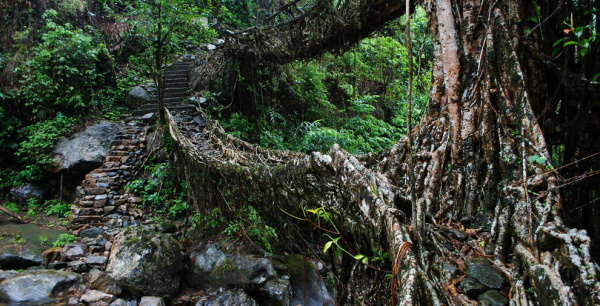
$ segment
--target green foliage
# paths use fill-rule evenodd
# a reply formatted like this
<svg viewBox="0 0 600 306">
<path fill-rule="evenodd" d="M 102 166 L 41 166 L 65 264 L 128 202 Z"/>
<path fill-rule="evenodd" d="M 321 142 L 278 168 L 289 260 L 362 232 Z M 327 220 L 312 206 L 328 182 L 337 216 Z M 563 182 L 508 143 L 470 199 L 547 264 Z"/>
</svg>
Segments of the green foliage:
<svg viewBox="0 0 600 306">
<path fill-rule="evenodd" d="M 216 1 L 206 1 L 203 10 L 204 14 L 211 19 L 216 18 L 221 25 L 226 28 L 237 29 L 247 28 L 254 25 L 254 19 L 256 15 L 257 7 L 255 0 L 218 0 Z"/>
<path fill-rule="evenodd" d="M 217 207 L 213 208 L 205 214 L 200 214 L 196 213 L 192 218 L 191 224 L 194 228 L 206 231 L 210 231 L 219 232 L 227 237 L 236 236 L 243 236 L 247 237 L 270 253 L 273 251 L 273 242 L 278 236 L 276 230 L 265 222 L 253 206 L 246 204 L 240 209 L 236 210 L 234 216 L 229 218 Z"/>
<path fill-rule="evenodd" d="M 56 200 L 49 200 L 44 203 L 44 210 L 46 215 L 48 216 L 55 215 L 61 217 L 67 217 L 71 211 L 70 204 L 66 203 L 60 203 L 60 201 Z"/>
<path fill-rule="evenodd" d="M 18 213 L 19 211 L 19 209 L 18 204 L 17 204 L 14 202 L 8 202 L 2 206 L 6 207 L 5 208 L 15 213 Z"/>
<path fill-rule="evenodd" d="M 544 157 L 538 155 L 534 155 L 530 157 L 529 160 L 530 163 L 536 163 L 542 165 L 546 163 L 547 159 Z"/>
<path fill-rule="evenodd" d="M 19 234 L 15 234 L 11 240 L 10 239 L 9 243 L 18 244 L 23 244 L 21 245 L 27 244 L 27 241 L 20 235 Z"/>
<path fill-rule="evenodd" d="M 344 253 L 365 264 L 369 264 L 370 258 L 362 254 L 353 254 L 342 246 L 340 240 L 343 237 L 339 236 L 334 238 L 328 234 L 323 234 L 328 240 L 324 245 L 323 249 L 323 253 L 327 253 L 334 246 L 336 250 L 336 257 Z M 332 218 L 331 213 L 327 212 L 323 206 L 312 209 L 306 209 L 305 212 L 311 213 L 305 220 L 310 220 L 309 216 L 313 215 L 317 218 L 316 222 L 317 226 L 322 227 L 326 225 L 330 226 L 336 231 L 334 232 L 339 232 Z M 380 256 L 378 256 L 378 260 L 382 260 Z M 320 224 L 323 219 L 324 224 Z"/>
<path fill-rule="evenodd" d="M 237 210 L 235 220 L 230 220 L 226 226 L 222 233 L 228 236 L 240 235 L 244 235 L 269 252 L 273 252 L 272 240 L 277 239 L 277 234 L 275 229 L 266 224 L 252 205 L 245 205 L 243 209 Z"/>
<path fill-rule="evenodd" d="M 47 245 L 49 244 L 48 240 L 50 239 L 46 236 L 44 235 L 40 235 L 42 236 L 39 236 L 39 244 L 42 245 Z"/>
<path fill-rule="evenodd" d="M 174 175 L 172 167 L 169 163 L 159 163 L 146 168 L 146 178 L 134 180 L 127 187 L 128 190 L 138 195 L 142 198 L 142 206 L 149 209 L 156 215 L 165 215 L 169 218 L 174 220 L 182 216 L 189 208 L 188 202 L 189 200 L 185 191 L 187 187 L 174 180 Z"/>
<path fill-rule="evenodd" d="M 124 12 L 125 20 L 131 28 L 125 35 L 130 47 L 136 50 L 128 59 L 133 69 L 131 73 L 145 78 L 151 77 L 157 85 L 163 64 L 169 62 L 175 54 L 184 53 L 184 42 L 197 44 L 201 42 L 208 42 L 216 36 L 216 32 L 202 24 L 201 17 L 203 13 L 197 3 L 184 0 L 169 1 L 165 0 L 154 0 L 150 1 L 125 1 L 126 8 Z"/>
<path fill-rule="evenodd" d="M 591 47 L 591 43 L 593 43 L 600 34 L 600 33 L 597 33 L 595 23 L 591 23 L 583 26 L 575 26 L 575 21 L 572 15 L 570 21 L 564 22 L 567 27 L 564 31 L 567 36 L 558 40 L 553 44 L 554 50 L 554 55 L 561 51 L 561 43 L 563 48 L 570 46 L 574 46 L 576 50 L 575 55 L 575 59 L 577 60 L 586 56 Z"/>
<path fill-rule="evenodd" d="M 77 237 L 71 234 L 63 233 L 64 234 L 60 234 L 60 235 L 53 244 L 53 247 L 62 247 L 68 244 L 77 240 Z"/>
<path fill-rule="evenodd" d="M 335 142 L 349 152 L 359 154 L 377 151 L 390 146 L 406 132 L 406 98 L 408 74 L 408 52 L 404 46 L 404 30 L 396 24 L 382 30 L 383 35 L 365 39 L 356 47 L 339 55 L 327 54 L 317 59 L 293 62 L 270 72 L 267 67 L 262 67 L 252 90 L 256 100 L 261 101 L 252 117 L 245 117 L 234 111 L 230 117 L 222 117 L 226 112 L 219 111 L 218 116 L 228 132 L 245 140 L 257 143 L 268 148 L 296 150 L 306 152 L 316 151 L 327 152 Z M 433 51 L 433 41 L 427 33 L 427 19 L 424 11 L 419 8 L 413 16 L 411 27 L 415 38 L 414 44 L 419 45 L 412 57 L 415 66 L 412 121 L 417 122 L 425 112 L 429 93 L 431 75 L 431 62 Z"/>
<path fill-rule="evenodd" d="M 23 68 L 15 71 L 21 75 L 19 96 L 31 110 L 33 115 L 42 120 L 60 112 L 71 115 L 81 112 L 95 99 L 95 89 L 104 87 L 103 80 L 111 60 L 105 45 L 95 40 L 91 29 L 87 29 L 88 33 L 67 23 L 63 25 L 58 24 L 52 19 L 56 12 L 50 10 L 45 13 L 46 23 L 41 39 L 41 43 L 32 50 L 33 57 L 27 62 Z"/>
<path fill-rule="evenodd" d="M 24 140 L 19 143 L 16 155 L 19 161 L 25 168 L 20 171 L 15 179 L 19 183 L 40 179 L 43 171 L 54 163 L 54 158 L 51 154 L 55 143 L 58 139 L 71 132 L 75 119 L 66 117 L 62 113 L 58 113 L 55 117 L 44 121 L 40 121 L 22 129 L 18 132 L 23 136 Z"/>
</svg>

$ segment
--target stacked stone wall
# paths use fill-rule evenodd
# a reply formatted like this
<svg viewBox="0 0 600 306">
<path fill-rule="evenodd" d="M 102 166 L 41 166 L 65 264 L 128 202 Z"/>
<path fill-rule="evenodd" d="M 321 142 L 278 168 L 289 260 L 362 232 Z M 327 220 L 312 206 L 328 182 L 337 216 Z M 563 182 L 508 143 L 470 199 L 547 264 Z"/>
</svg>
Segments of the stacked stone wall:
<svg viewBox="0 0 600 306">
<path fill-rule="evenodd" d="M 105 226 L 113 228 L 139 224 L 143 219 L 142 209 L 138 206 L 143 201 L 140 197 L 128 191 L 126 187 L 133 178 L 135 173 L 140 170 L 147 158 L 146 149 L 146 137 L 151 128 L 148 124 L 148 119 L 144 120 L 142 118 L 130 117 L 121 122 L 121 131 L 116 134 L 114 139 L 111 143 L 111 147 L 103 165 L 86 175 L 80 186 L 77 187 L 77 197 L 72 207 L 72 212 L 69 218 L 72 229 L 80 229 L 92 226 Z"/>
</svg>

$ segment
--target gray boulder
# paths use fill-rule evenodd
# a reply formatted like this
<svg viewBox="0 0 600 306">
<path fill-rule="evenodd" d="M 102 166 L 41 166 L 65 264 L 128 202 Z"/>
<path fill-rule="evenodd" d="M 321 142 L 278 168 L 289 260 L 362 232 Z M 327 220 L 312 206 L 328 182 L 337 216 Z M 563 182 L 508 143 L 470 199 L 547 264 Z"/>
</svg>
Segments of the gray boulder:
<svg viewBox="0 0 600 306">
<path fill-rule="evenodd" d="M 149 102 L 151 98 L 151 94 L 145 89 L 141 86 L 136 86 L 130 90 L 127 95 L 126 100 L 126 105 L 131 108 L 133 109 L 138 108 L 138 107 L 148 103 Z"/>
<path fill-rule="evenodd" d="M 91 288 L 99 290 L 103 292 L 117 296 L 119 296 L 123 293 L 123 289 L 121 285 L 105 273 L 99 270 L 95 270 L 90 273 L 90 277 L 89 282 Z"/>
<path fill-rule="evenodd" d="M 116 236 L 114 242 L 106 270 L 107 274 L 120 283 L 129 291 L 138 297 L 146 295 L 153 295 L 167 297 L 172 297 L 178 292 L 180 283 L 180 273 L 182 269 L 182 257 L 179 244 L 174 238 L 168 235 L 155 232 L 149 228 L 143 227 L 130 227 Z"/>
<path fill-rule="evenodd" d="M 81 301 L 82 301 L 87 304 L 102 304 L 107 305 L 114 301 L 117 298 L 114 295 L 97 290 L 87 290 L 81 297 Z"/>
<path fill-rule="evenodd" d="M 216 296 L 206 301 L 199 301 L 195 306 L 228 306 L 232 305 L 247 306 L 257 306 L 258 304 L 247 294 L 243 290 L 239 289 L 233 289 L 231 290 L 227 290 L 222 292 Z"/>
<path fill-rule="evenodd" d="M 64 246 L 62 250 L 62 253 L 65 259 L 69 261 L 74 261 L 83 257 L 84 257 L 86 248 L 85 244 L 78 242 L 74 242 L 76 243 L 70 243 Z"/>
<path fill-rule="evenodd" d="M 185 277 L 188 285 L 193 288 L 242 288 L 251 290 L 257 289 L 264 284 L 270 279 L 274 277 L 274 271 L 273 266 L 270 260 L 265 258 L 259 258 L 248 255 L 225 253 L 225 246 L 214 244 L 207 245 L 203 250 L 190 254 L 192 265 L 186 271 Z"/>
<path fill-rule="evenodd" d="M 46 197 L 47 193 L 47 190 L 40 186 L 33 184 L 26 184 L 25 186 L 19 187 L 15 187 L 11 188 L 10 193 L 14 201 L 22 205 L 27 204 L 29 199 L 34 198 L 38 203 L 42 203 Z"/>
<path fill-rule="evenodd" d="M 482 306 L 483 305 L 500 306 L 504 306 L 509 304 L 509 299 L 503 295 L 498 291 L 494 290 L 488 290 L 479 296 L 478 298 Z"/>
<path fill-rule="evenodd" d="M 119 129 L 119 125 L 114 123 L 107 122 L 104 122 L 88 127 L 85 131 L 74 134 L 67 138 L 60 139 L 55 146 L 54 151 L 55 158 L 57 162 L 54 171 L 55 173 L 61 171 L 66 172 L 79 179 L 92 170 L 100 166 L 104 162 L 109 150 L 110 143 Z"/>
<path fill-rule="evenodd" d="M 103 236 L 104 232 L 105 231 L 97 227 L 92 227 L 81 231 L 78 236 L 80 237 L 87 238 L 95 238 L 99 236 Z"/>
<path fill-rule="evenodd" d="M 109 306 L 129 306 L 127 302 L 123 299 L 119 298 L 117 299 L 110 304 Z"/>
<path fill-rule="evenodd" d="M 465 262 L 466 268 L 466 274 L 471 277 L 475 279 L 486 287 L 493 289 L 502 289 L 508 283 L 508 279 L 506 277 L 502 272 L 495 268 L 492 262 L 488 259 L 483 257 L 473 258 L 469 259 Z"/>
<path fill-rule="evenodd" d="M 1 282 L 6 279 L 13 276 L 18 274 L 19 273 L 15 270 L 0 270 L 0 282 Z"/>
<path fill-rule="evenodd" d="M 165 306 L 165 303 L 162 297 L 150 296 L 145 296 L 141 298 L 139 305 L 140 306 Z"/>
<path fill-rule="evenodd" d="M 6 279 L 0 283 L 0 301 L 11 303 L 36 303 L 41 304 L 50 303 L 54 300 L 52 297 L 63 291 L 83 285 L 83 277 L 76 273 L 58 270 L 38 270 L 30 272 L 24 272 Z"/>
<path fill-rule="evenodd" d="M 301 255 L 290 255 L 288 258 L 288 266 L 290 274 L 293 291 L 293 305 L 334 305 L 334 301 L 317 268 L 314 264 Z"/>
<path fill-rule="evenodd" d="M 262 287 L 258 290 L 249 293 L 259 305 L 264 306 L 273 306 L 292 305 L 292 289 L 290 281 L 286 279 L 279 278 L 275 278 L 270 280 Z"/>
</svg>

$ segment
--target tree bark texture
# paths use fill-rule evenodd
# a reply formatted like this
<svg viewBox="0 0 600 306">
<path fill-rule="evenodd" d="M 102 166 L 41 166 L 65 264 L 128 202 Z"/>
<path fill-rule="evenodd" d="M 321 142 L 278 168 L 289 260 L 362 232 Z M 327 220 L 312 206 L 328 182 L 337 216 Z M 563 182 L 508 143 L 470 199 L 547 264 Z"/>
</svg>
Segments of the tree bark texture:
<svg viewBox="0 0 600 306">
<path fill-rule="evenodd" d="M 455 290 L 456 280 L 442 266 L 441 262 L 451 262 L 459 266 L 467 257 L 480 256 L 480 252 L 473 251 L 461 256 L 448 251 L 443 245 L 447 238 L 438 231 L 441 225 L 466 225 L 475 231 L 490 229 L 489 241 L 498 244 L 492 261 L 510 277 L 509 297 L 519 304 L 589 305 L 600 304 L 600 289 L 597 266 L 590 256 L 590 239 L 585 231 L 568 227 L 562 217 L 565 203 L 560 194 L 558 172 L 546 164 L 532 161 L 531 156 L 550 158 L 545 139 L 534 112 L 538 97 L 531 97 L 540 82 L 540 67 L 529 64 L 520 20 L 526 20 L 528 8 L 519 1 L 423 1 L 429 14 L 431 30 L 436 42 L 434 72 L 428 112 L 413 132 L 414 169 L 407 168 L 408 146 L 404 138 L 387 151 L 353 157 L 335 145 L 328 154 L 314 153 L 310 155 L 262 149 L 229 136 L 215 123 L 210 122 L 202 132 L 194 132 L 168 114 L 170 134 L 179 144 L 178 160 L 193 190 L 197 207 L 202 213 L 217 205 L 232 214 L 243 205 L 252 204 L 264 218 L 276 223 L 281 232 L 296 238 L 300 245 L 305 236 L 324 243 L 329 239 L 318 238 L 322 233 L 341 238 L 339 242 L 351 255 L 362 254 L 374 258 L 377 250 L 391 254 L 379 264 L 365 265 L 348 255 L 332 259 L 340 269 L 337 303 L 386 304 L 393 300 L 400 304 L 446 304 L 469 303 L 469 299 Z M 328 44 L 312 41 L 307 44 L 282 30 L 271 36 L 260 36 L 261 30 L 255 29 L 252 46 L 243 32 L 239 34 L 242 45 L 230 40 L 228 60 L 252 58 L 279 63 L 321 52 L 327 48 Z M 320 207 L 330 214 L 331 222 L 322 224 L 306 211 Z M 424 235 L 416 241 L 410 218 L 425 218 Z M 301 44 L 299 53 L 283 54 L 288 48 L 278 44 Z M 323 13 L 336 15 L 332 10 L 344 8 L 347 1 L 336 8 L 330 6 Z M 414 217 L 412 206 L 423 208 Z M 371 1 L 371 8 L 387 1 Z M 293 21 L 310 25 L 309 19 Z M 319 45 L 323 50 L 314 53 L 312 48 Z M 416 197 L 418 203 L 411 203 L 411 193 Z M 373 9 L 363 9 L 366 15 L 373 13 Z M 408 183 L 410 170 L 415 181 Z M 393 273 L 392 284 L 385 275 Z"/>
</svg>

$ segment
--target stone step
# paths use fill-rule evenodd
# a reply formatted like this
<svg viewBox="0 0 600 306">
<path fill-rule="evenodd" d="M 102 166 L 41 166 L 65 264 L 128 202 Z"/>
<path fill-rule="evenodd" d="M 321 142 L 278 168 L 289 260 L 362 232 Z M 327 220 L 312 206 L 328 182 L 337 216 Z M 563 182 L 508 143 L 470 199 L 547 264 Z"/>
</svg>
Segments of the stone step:
<svg viewBox="0 0 600 306">
<path fill-rule="evenodd" d="M 177 82 L 169 83 L 165 84 L 165 89 L 181 88 L 182 89 L 188 90 L 189 88 L 189 84 L 187 81 L 183 81 L 181 82 Z"/>
<path fill-rule="evenodd" d="M 177 70 L 166 71 L 165 73 L 165 77 L 167 78 L 177 76 L 187 77 L 188 73 L 188 70 L 179 69 Z"/>
<path fill-rule="evenodd" d="M 190 95 L 190 93 L 186 92 L 175 92 L 171 93 L 167 94 L 169 95 L 165 95 L 164 101 L 165 101 L 170 98 L 182 98 L 189 97 Z"/>
<path fill-rule="evenodd" d="M 188 80 L 187 76 L 177 77 L 176 75 L 175 77 L 169 78 L 168 77 L 165 81 L 166 84 L 179 83 L 183 83 L 188 84 Z"/>
<path fill-rule="evenodd" d="M 176 88 L 178 87 L 170 88 L 166 88 L 165 91 L 165 95 L 171 94 L 174 93 L 184 93 L 188 94 L 189 87 L 188 89 L 187 85 L 186 87 L 182 87 Z"/>
</svg>

